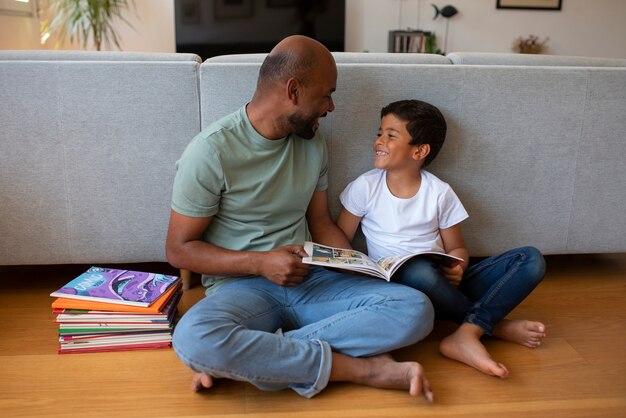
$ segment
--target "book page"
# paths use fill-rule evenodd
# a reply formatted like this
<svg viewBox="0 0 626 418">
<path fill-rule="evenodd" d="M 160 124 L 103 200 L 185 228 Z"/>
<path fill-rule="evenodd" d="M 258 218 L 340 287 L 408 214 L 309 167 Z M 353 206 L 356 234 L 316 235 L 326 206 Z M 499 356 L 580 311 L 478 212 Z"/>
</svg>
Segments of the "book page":
<svg viewBox="0 0 626 418">
<path fill-rule="evenodd" d="M 375 262 L 382 269 L 389 274 L 392 270 L 395 265 L 401 260 L 401 258 L 396 256 L 389 256 L 381 258 Z"/>
<path fill-rule="evenodd" d="M 331 247 L 307 241 L 305 244 L 305 251 L 311 256 L 303 258 L 304 263 L 344 269 L 362 272 L 369 274 L 373 274 L 379 277 L 385 277 L 379 266 L 366 255 L 360 251 L 349 249 L 344 249 Z"/>
</svg>

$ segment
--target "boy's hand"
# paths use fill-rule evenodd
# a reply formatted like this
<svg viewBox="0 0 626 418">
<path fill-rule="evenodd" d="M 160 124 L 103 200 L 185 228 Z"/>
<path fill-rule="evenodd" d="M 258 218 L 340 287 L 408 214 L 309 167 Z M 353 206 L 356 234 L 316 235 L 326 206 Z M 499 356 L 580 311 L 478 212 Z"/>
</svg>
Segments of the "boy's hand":
<svg viewBox="0 0 626 418">
<path fill-rule="evenodd" d="M 456 266 L 451 268 L 446 267 L 442 267 L 442 271 L 447 280 L 453 285 L 458 287 L 460 284 L 464 273 L 463 269 L 460 264 Z"/>
</svg>

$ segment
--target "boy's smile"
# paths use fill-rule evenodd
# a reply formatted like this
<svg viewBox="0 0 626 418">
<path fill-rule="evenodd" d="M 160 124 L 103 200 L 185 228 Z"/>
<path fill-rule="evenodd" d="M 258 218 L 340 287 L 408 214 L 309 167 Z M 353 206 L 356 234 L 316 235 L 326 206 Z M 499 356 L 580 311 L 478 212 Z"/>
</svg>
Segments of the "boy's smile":
<svg viewBox="0 0 626 418">
<path fill-rule="evenodd" d="M 418 152 L 419 146 L 410 144 L 411 137 L 406 128 L 407 122 L 399 118 L 393 114 L 387 114 L 381 120 L 381 125 L 376 139 L 373 148 L 375 156 L 375 168 L 390 170 L 404 168 L 409 166 L 414 168 L 417 162 L 415 156 Z"/>
</svg>

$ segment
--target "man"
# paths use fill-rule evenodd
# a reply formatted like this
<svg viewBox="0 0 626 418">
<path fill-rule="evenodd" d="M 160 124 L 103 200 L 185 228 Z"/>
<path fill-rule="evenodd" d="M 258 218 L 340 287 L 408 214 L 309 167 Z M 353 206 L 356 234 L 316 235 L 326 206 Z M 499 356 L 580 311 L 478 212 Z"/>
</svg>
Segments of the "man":
<svg viewBox="0 0 626 418">
<path fill-rule="evenodd" d="M 332 54 L 319 42 L 303 36 L 291 36 L 280 42 L 262 64 L 254 97 L 246 106 L 214 123 L 193 139 L 178 162 L 166 248 L 168 259 L 173 266 L 202 273 L 208 295 L 183 316 L 174 333 L 173 346 L 180 359 L 196 372 L 192 384 L 194 390 L 212 387 L 214 377 L 247 381 L 264 390 L 291 388 L 306 398 L 316 395 L 331 381 L 347 381 L 383 388 L 408 388 L 412 396 L 422 395 L 432 401 L 432 393 L 421 365 L 414 362 L 396 362 L 387 352 L 419 341 L 431 331 L 434 314 L 429 300 L 418 291 L 376 279 L 307 266 L 300 261 L 305 254 L 302 244 L 308 238 L 331 246 L 348 247 L 348 241 L 329 216 L 327 201 L 327 156 L 325 143 L 318 130 L 320 119 L 335 109 L 332 95 L 336 88 L 337 70 Z"/>
</svg>

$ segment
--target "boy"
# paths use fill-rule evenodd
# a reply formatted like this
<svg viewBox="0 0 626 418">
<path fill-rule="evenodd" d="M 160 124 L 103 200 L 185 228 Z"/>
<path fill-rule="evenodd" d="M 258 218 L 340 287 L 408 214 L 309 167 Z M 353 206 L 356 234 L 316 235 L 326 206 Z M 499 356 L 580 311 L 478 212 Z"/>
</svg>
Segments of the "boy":
<svg viewBox="0 0 626 418">
<path fill-rule="evenodd" d="M 436 107 L 419 100 L 402 100 L 385 106 L 381 112 L 381 125 L 373 147 L 376 168 L 360 176 L 346 187 L 340 197 L 343 207 L 337 223 L 351 242 L 359 223 L 365 236 L 370 257 L 376 260 L 389 255 L 402 255 L 422 250 L 446 252 L 466 260 L 454 268 L 440 267 L 426 258 L 417 257 L 404 264 L 395 274 L 392 281 L 407 285 L 423 292 L 431 299 L 437 316 L 461 324 L 454 333 L 442 340 L 440 350 L 443 355 L 471 366 L 487 374 L 505 378 L 509 373 L 504 365 L 493 360 L 479 339 L 484 335 L 491 335 L 533 348 L 539 346 L 545 336 L 545 326 L 540 322 L 504 319 L 541 281 L 545 272 L 545 262 L 538 250 L 532 247 L 514 249 L 469 266 L 469 256 L 459 224 L 469 216 L 460 201 L 449 185 L 424 169 L 436 156 L 444 143 L 447 127 L 444 117 Z"/>
</svg>

